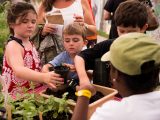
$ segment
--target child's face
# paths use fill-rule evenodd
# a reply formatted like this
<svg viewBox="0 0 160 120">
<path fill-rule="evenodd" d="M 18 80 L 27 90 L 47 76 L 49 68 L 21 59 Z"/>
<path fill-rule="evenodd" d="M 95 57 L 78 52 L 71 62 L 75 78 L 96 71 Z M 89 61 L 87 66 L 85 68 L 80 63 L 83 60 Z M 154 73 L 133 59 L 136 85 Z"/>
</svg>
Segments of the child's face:
<svg viewBox="0 0 160 120">
<path fill-rule="evenodd" d="M 26 17 L 24 17 L 20 22 L 20 18 L 17 19 L 15 24 L 12 24 L 11 27 L 13 28 L 15 36 L 17 36 L 18 38 L 18 36 L 23 38 L 27 38 L 31 36 L 34 31 L 36 27 L 36 23 L 37 17 L 35 13 L 31 12 L 29 12 Z"/>
<path fill-rule="evenodd" d="M 137 32 L 144 33 L 146 29 L 145 30 L 145 26 L 142 28 L 137 27 L 139 26 L 133 27 L 131 26 L 127 27 L 121 26 L 117 26 L 118 35 L 120 36 L 127 33 L 133 32 Z"/>
<path fill-rule="evenodd" d="M 74 55 L 80 52 L 84 46 L 86 44 L 81 35 L 67 35 L 67 34 L 63 36 L 64 38 L 63 42 L 64 40 L 63 44 L 64 42 L 64 46 L 66 50 L 69 54 L 73 54 Z"/>
</svg>

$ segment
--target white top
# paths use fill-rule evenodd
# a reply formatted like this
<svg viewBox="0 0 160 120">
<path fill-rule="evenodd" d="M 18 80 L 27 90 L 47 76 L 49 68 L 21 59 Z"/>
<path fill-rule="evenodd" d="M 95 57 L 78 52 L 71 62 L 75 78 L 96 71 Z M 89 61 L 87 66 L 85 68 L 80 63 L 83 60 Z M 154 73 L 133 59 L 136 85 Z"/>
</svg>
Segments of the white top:
<svg viewBox="0 0 160 120">
<path fill-rule="evenodd" d="M 72 5 L 69 6 L 65 8 L 59 9 L 60 8 L 56 8 L 53 6 L 52 10 L 46 14 L 51 14 L 55 12 L 56 11 L 60 11 L 63 17 L 64 21 L 64 26 L 65 26 L 74 21 L 75 19 L 74 20 L 74 15 L 79 15 L 83 17 L 84 15 L 83 14 L 83 10 L 81 2 L 81 0 L 75 0 Z"/>
<path fill-rule="evenodd" d="M 147 93 L 145 94 L 135 95 L 121 99 L 123 100 L 119 102 L 117 101 L 111 101 L 107 102 L 104 104 L 99 108 L 98 107 L 95 113 L 94 112 L 90 120 L 160 120 L 160 91 L 156 91 L 154 92 Z"/>
</svg>

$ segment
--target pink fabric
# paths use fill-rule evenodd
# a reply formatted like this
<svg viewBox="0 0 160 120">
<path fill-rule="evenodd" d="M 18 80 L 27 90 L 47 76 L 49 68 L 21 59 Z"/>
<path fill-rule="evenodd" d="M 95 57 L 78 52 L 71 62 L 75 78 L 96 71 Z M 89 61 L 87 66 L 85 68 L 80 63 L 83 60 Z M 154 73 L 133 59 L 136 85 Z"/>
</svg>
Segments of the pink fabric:
<svg viewBox="0 0 160 120">
<path fill-rule="evenodd" d="M 16 77 L 12 69 L 8 64 L 6 60 L 6 58 L 4 54 L 3 64 L 2 75 L 5 76 L 5 84 L 8 85 L 8 90 L 9 94 L 15 97 L 18 94 L 22 94 L 24 93 L 24 89 L 26 88 L 30 90 L 31 84 L 31 83 L 34 84 L 36 89 L 39 89 L 33 92 L 38 92 L 42 90 L 43 89 L 44 89 L 43 85 L 39 83 L 31 82 L 27 80 L 26 80 Z M 34 46 L 33 45 L 33 50 L 26 50 L 24 47 L 24 56 L 23 58 L 24 62 L 24 66 L 31 69 L 35 71 L 40 71 L 41 67 L 40 64 L 40 60 L 37 52 Z"/>
</svg>

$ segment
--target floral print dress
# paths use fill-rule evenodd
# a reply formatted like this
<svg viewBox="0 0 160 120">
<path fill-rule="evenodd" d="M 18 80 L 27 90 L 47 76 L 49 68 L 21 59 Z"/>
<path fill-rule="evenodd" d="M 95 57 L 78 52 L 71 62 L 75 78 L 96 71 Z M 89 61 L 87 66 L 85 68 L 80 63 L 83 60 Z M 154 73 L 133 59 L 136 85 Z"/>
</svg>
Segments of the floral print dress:
<svg viewBox="0 0 160 120">
<path fill-rule="evenodd" d="M 43 84 L 33 82 L 16 77 L 16 76 L 12 69 L 9 65 L 6 60 L 6 56 L 4 55 L 3 63 L 2 76 L 4 76 L 4 82 L 8 89 L 9 94 L 13 97 L 16 97 L 16 95 L 25 93 L 27 89 L 28 92 L 32 92 L 32 91 L 36 92 L 40 92 L 41 90 L 45 89 L 45 86 L 41 85 Z M 26 50 L 23 46 L 24 50 L 24 56 L 23 58 L 24 62 L 24 66 L 31 69 L 35 71 L 40 71 L 41 67 L 40 64 L 40 60 L 36 50 L 34 46 L 32 48 L 34 49 L 30 50 Z M 4 91 L 4 86 L 3 89 Z"/>
</svg>

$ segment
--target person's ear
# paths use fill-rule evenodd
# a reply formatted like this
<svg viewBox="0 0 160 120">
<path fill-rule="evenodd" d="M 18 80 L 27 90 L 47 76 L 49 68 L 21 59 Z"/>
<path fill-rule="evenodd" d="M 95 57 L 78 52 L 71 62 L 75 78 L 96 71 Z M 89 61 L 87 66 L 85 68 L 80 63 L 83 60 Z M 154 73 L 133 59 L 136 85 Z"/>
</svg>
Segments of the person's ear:
<svg viewBox="0 0 160 120">
<path fill-rule="evenodd" d="M 85 47 L 88 43 L 88 41 L 86 40 L 84 40 L 84 45 Z"/>
<path fill-rule="evenodd" d="M 142 34 L 143 33 L 147 30 L 148 26 L 147 22 L 141 29 Z"/>
<path fill-rule="evenodd" d="M 115 69 L 114 73 L 114 77 L 113 80 L 114 78 L 117 83 L 118 81 L 119 75 L 117 70 Z"/>
<path fill-rule="evenodd" d="M 111 66 L 110 71 L 111 78 L 113 82 L 117 81 L 118 77 L 118 72 L 111 64 L 110 68 Z"/>
</svg>

